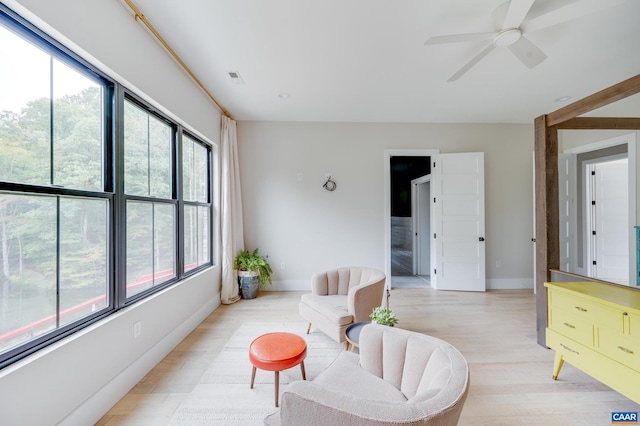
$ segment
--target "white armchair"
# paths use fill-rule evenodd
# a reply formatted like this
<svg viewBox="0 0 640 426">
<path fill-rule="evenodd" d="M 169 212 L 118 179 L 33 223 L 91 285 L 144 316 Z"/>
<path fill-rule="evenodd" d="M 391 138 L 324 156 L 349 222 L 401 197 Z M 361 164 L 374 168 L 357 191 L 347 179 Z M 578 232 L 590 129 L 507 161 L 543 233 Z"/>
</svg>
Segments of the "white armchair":
<svg viewBox="0 0 640 426">
<path fill-rule="evenodd" d="M 458 350 L 445 341 L 419 333 L 375 324 L 364 326 L 360 336 L 360 355 L 350 352 L 342 352 L 332 364 L 312 381 L 295 381 L 284 390 L 281 400 L 281 409 L 264 419 L 266 425 L 296 426 L 306 424 L 317 426 L 332 425 L 376 426 L 407 425 L 457 425 L 468 392 L 469 380 L 469 369 L 466 360 Z"/>
<path fill-rule="evenodd" d="M 307 334 L 313 325 L 337 342 L 345 342 L 345 329 L 353 323 L 371 320 L 369 316 L 374 308 L 381 305 L 383 298 L 385 281 L 386 277 L 384 273 L 375 269 L 358 267 L 345 267 L 313 275 L 311 282 L 311 294 L 306 294 L 302 296 L 299 306 L 300 315 L 309 322 Z"/>
</svg>

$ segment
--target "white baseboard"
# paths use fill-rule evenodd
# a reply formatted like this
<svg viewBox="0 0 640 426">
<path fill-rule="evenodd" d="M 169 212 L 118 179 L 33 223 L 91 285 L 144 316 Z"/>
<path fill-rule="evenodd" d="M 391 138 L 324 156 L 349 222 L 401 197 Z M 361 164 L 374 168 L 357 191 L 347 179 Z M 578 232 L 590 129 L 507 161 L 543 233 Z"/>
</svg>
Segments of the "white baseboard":
<svg viewBox="0 0 640 426">
<path fill-rule="evenodd" d="M 311 291 L 311 283 L 310 279 L 308 280 L 291 280 L 273 281 L 272 285 L 267 288 L 259 290 L 261 291 Z"/>
<path fill-rule="evenodd" d="M 487 290 L 498 290 L 521 289 L 533 289 L 534 285 L 533 278 L 509 278 L 505 279 L 486 279 L 486 286 Z"/>
<path fill-rule="evenodd" d="M 533 289 L 533 278 L 509 278 L 505 279 L 486 279 L 486 288 L 489 290 L 525 289 Z M 265 289 L 261 289 L 261 291 L 310 291 L 310 280 L 284 280 L 280 281 L 274 281 L 270 287 Z"/>
<path fill-rule="evenodd" d="M 182 341 L 192 331 L 220 305 L 220 292 L 216 297 L 199 309 L 185 321 L 178 326 L 152 347 L 133 363 L 114 378 L 97 392 L 90 397 L 58 424 L 62 426 L 72 426 L 90 424 L 94 424 L 129 391 L 154 367 Z"/>
</svg>

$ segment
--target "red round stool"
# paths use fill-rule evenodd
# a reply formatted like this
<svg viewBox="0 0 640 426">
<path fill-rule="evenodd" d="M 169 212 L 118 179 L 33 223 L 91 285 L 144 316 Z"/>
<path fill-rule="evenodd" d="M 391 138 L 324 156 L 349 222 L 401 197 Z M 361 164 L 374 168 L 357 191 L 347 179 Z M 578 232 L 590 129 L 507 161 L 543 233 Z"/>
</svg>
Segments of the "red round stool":
<svg viewBox="0 0 640 426">
<path fill-rule="evenodd" d="M 275 406 L 278 407 L 279 385 L 279 372 L 293 367 L 299 364 L 301 365 L 302 379 L 306 380 L 304 365 L 304 361 L 307 349 L 305 340 L 301 337 L 295 334 L 283 332 L 275 332 L 262 335 L 253 340 L 249 349 L 249 358 L 252 365 L 253 364 L 250 389 L 253 389 L 254 381 L 256 372 L 256 368 L 275 372 Z"/>
</svg>

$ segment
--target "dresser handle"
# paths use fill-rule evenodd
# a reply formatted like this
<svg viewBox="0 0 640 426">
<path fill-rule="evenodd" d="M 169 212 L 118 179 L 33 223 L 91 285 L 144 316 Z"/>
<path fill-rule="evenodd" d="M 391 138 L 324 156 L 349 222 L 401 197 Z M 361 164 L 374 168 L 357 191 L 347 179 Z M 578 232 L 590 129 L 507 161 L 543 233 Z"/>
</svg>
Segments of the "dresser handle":
<svg viewBox="0 0 640 426">
<path fill-rule="evenodd" d="M 628 316 L 628 313 L 627 312 L 623 312 L 623 316 Z"/>
<path fill-rule="evenodd" d="M 634 354 L 635 353 L 631 350 L 621 346 L 618 346 L 618 350 L 619 349 L 626 353 L 630 354 Z"/>
<path fill-rule="evenodd" d="M 575 329 L 575 326 L 571 324 L 564 322 L 566 323 L 562 323 L 566 326 L 572 329 Z"/>
<path fill-rule="evenodd" d="M 568 347 L 561 343 L 560 342 L 560 346 L 561 346 L 566 350 L 568 351 L 576 354 L 579 355 L 579 352 Z"/>
<path fill-rule="evenodd" d="M 587 312 L 587 309 L 583 308 L 579 306 L 575 306 L 575 310 L 576 309 L 582 312 Z"/>
</svg>

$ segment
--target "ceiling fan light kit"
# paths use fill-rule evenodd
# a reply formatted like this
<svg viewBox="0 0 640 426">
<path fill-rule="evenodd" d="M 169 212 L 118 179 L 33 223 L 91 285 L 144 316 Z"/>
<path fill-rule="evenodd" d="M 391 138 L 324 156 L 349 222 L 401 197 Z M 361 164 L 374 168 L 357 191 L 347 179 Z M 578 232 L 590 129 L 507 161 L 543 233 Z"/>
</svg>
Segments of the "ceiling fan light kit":
<svg viewBox="0 0 640 426">
<path fill-rule="evenodd" d="M 511 29 L 503 30 L 496 35 L 493 41 L 494 46 L 499 47 L 505 47 L 513 45 L 516 42 L 522 37 L 522 33 L 520 29 L 516 28 Z"/>
</svg>

